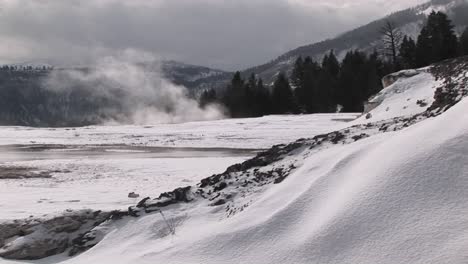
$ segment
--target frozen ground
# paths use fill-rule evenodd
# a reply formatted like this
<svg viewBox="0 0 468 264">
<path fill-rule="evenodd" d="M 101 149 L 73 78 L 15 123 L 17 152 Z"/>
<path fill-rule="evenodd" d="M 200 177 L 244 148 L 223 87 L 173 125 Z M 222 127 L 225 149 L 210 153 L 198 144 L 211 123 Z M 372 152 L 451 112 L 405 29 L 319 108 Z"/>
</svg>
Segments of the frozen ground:
<svg viewBox="0 0 468 264">
<path fill-rule="evenodd" d="M 317 115 L 287 116 L 271 116 L 248 119 L 228 119 L 216 121 L 196 122 L 177 124 L 163 124 L 143 126 L 93 126 L 81 128 L 44 128 L 40 129 L 27 127 L 0 127 L 0 145 L 25 144 L 54 144 L 77 145 L 92 144 L 96 145 L 103 144 L 112 145 L 116 144 L 138 146 L 169 147 L 232 148 L 255 149 L 268 148 L 276 144 L 287 143 L 298 138 L 307 137 L 328 132 L 333 129 L 344 127 L 346 121 L 354 120 L 359 114 L 321 114 Z"/>
<path fill-rule="evenodd" d="M 98 126 L 79 128 L 54 128 L 0 127 L 0 169 L 9 168 L 8 179 L 0 177 L 0 219 L 15 219 L 52 213 L 72 209 L 88 208 L 106 210 L 123 209 L 134 204 L 143 197 L 154 196 L 177 187 L 193 185 L 201 179 L 213 174 L 222 172 L 230 165 L 241 162 L 253 156 L 258 149 L 269 148 L 272 144 L 286 143 L 302 137 L 311 137 L 343 127 L 349 121 L 357 117 L 356 113 L 331 115 L 275 116 L 252 119 L 239 119 L 152 126 Z M 140 198 L 127 198 L 129 192 L 140 193 Z"/>
</svg>

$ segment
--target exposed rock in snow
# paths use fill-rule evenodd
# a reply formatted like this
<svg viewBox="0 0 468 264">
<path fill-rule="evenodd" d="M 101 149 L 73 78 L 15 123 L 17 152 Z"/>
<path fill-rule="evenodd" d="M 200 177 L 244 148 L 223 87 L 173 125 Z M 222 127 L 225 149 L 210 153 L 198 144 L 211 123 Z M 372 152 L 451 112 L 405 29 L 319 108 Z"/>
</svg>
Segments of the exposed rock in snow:
<svg viewBox="0 0 468 264">
<path fill-rule="evenodd" d="M 58 216 L 46 216 L 43 218 L 32 218 L 20 220 L 9 221 L 5 223 L 0 223 L 0 257 L 11 259 L 16 259 L 31 260 L 38 259 L 61 253 L 74 246 L 79 246 L 79 242 L 85 234 L 88 235 L 90 231 L 112 217 L 115 213 L 86 210 L 80 211 L 70 211 Z"/>
</svg>

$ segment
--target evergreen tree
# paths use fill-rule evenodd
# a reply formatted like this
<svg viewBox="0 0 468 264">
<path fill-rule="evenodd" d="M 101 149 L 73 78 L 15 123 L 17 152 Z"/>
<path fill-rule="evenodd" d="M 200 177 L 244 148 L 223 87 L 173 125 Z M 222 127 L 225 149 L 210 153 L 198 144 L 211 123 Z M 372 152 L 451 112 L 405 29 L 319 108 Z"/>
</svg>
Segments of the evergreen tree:
<svg viewBox="0 0 468 264">
<path fill-rule="evenodd" d="M 217 97 L 216 92 L 214 89 L 210 89 L 208 90 L 204 90 L 201 95 L 199 101 L 200 107 L 204 108 L 207 105 L 215 103 L 217 101 Z"/>
<path fill-rule="evenodd" d="M 404 69 L 408 69 L 417 67 L 416 62 L 416 45 L 415 41 L 411 38 L 407 36 L 404 36 L 404 37 L 401 44 L 399 53 L 400 55 L 402 66 Z"/>
<path fill-rule="evenodd" d="M 272 97 L 272 101 L 273 113 L 280 114 L 291 113 L 295 111 L 294 100 L 293 93 L 288 80 L 284 73 L 279 73 L 273 87 Z"/>
<path fill-rule="evenodd" d="M 318 76 L 317 87 L 317 94 L 315 95 L 318 112 L 326 113 L 327 112 L 334 112 L 336 108 L 336 96 L 335 96 L 338 84 L 338 78 L 340 70 L 340 66 L 338 61 L 332 49 L 329 54 L 325 55 L 322 61 L 322 66 Z"/>
<path fill-rule="evenodd" d="M 461 35 L 460 38 L 460 51 L 461 55 L 468 55 L 468 28 L 467 26 Z"/>
<path fill-rule="evenodd" d="M 429 16 L 426 23 L 421 32 L 418 38 L 416 56 L 417 66 L 425 66 L 445 59 L 452 58 L 457 56 L 458 44 L 457 38 L 453 29 L 454 28 L 447 16 L 447 15 L 441 12 L 437 12 L 433 11 Z"/>
<path fill-rule="evenodd" d="M 254 73 L 252 73 L 249 78 L 247 82 L 244 86 L 244 90 L 243 107 L 242 111 L 244 116 L 252 117 L 257 116 L 258 116 L 256 102 L 257 98 L 256 97 L 256 87 L 257 81 L 256 77 Z"/>
<path fill-rule="evenodd" d="M 429 32 L 427 28 L 423 27 L 419 35 L 418 36 L 416 47 L 416 55 L 415 59 L 416 67 L 421 67 L 426 66 L 433 62 L 434 60 L 432 57 L 432 52 L 431 37 Z"/>
<path fill-rule="evenodd" d="M 260 77 L 257 82 L 256 89 L 256 101 L 258 108 L 258 115 L 261 116 L 269 114 L 273 113 L 272 112 L 271 98 L 269 90 L 264 86 L 263 81 Z"/>
<path fill-rule="evenodd" d="M 331 50 L 328 55 L 325 56 L 322 62 L 322 69 L 327 72 L 333 77 L 331 78 L 338 78 L 340 69 L 340 64 L 338 60 L 335 55 L 333 50 Z"/>
<path fill-rule="evenodd" d="M 298 104 L 304 108 L 306 113 L 312 113 L 319 112 L 318 105 L 318 91 L 319 87 L 317 82 L 321 69 L 320 65 L 316 62 L 312 60 L 309 56 L 304 59 L 304 72 L 303 89 L 303 93 L 296 95 L 297 100 Z"/>
<path fill-rule="evenodd" d="M 243 116 L 243 112 L 245 95 L 245 89 L 244 82 L 239 71 L 234 74 L 234 75 L 231 81 L 226 90 L 222 101 L 229 111 L 232 117 L 239 117 Z"/>
<path fill-rule="evenodd" d="M 366 55 L 358 51 L 349 51 L 343 60 L 340 74 L 338 96 L 339 104 L 343 106 L 343 112 L 363 112 L 363 102 L 367 93 L 363 84 L 367 78 L 362 78 L 366 73 Z"/>
<path fill-rule="evenodd" d="M 303 88 L 303 82 L 305 73 L 304 72 L 304 62 L 301 56 L 299 56 L 296 60 L 291 73 L 290 80 L 291 84 L 296 90 L 299 89 Z"/>
<path fill-rule="evenodd" d="M 305 85 L 305 79 L 306 75 L 304 61 L 300 55 L 296 60 L 291 73 L 290 80 L 292 86 L 294 90 L 295 101 L 297 102 L 299 109 L 300 112 L 306 112 L 306 106 L 307 102 L 306 93 L 307 93 Z"/>
<path fill-rule="evenodd" d="M 373 95 L 378 93 L 383 87 L 382 86 L 381 80 L 383 76 L 390 72 L 382 72 L 383 68 L 382 62 L 379 59 L 377 51 L 374 51 L 368 58 L 366 61 L 365 72 L 365 83 L 363 83 L 364 89 L 363 98 L 361 99 L 366 100 Z"/>
</svg>

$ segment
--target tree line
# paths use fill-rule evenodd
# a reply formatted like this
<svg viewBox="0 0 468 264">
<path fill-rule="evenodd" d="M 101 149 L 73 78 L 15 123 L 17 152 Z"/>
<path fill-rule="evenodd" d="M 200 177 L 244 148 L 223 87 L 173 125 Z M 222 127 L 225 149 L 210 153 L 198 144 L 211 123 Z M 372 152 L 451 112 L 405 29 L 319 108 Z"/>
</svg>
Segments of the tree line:
<svg viewBox="0 0 468 264">
<path fill-rule="evenodd" d="M 433 63 L 459 56 L 468 55 L 468 26 L 458 38 L 455 32 L 453 24 L 445 13 L 433 11 L 429 16 L 417 39 L 415 40 L 408 36 L 403 36 L 400 42 L 395 43 L 399 46 L 398 59 L 395 63 L 395 68 L 400 69 L 417 68 L 427 66 Z"/>
<path fill-rule="evenodd" d="M 364 103 L 369 97 L 382 89 L 381 78 L 389 73 L 404 69 L 423 67 L 442 60 L 468 54 L 468 27 L 459 37 L 455 34 L 454 27 L 446 14 L 439 12 L 432 12 L 428 17 L 425 24 L 416 40 L 402 34 L 394 24 L 388 20 L 381 30 L 382 35 L 383 49 L 369 54 L 356 50 L 348 51 L 340 63 L 332 49 L 319 63 L 310 57 L 297 57 L 292 70 L 288 76 L 283 72 L 278 73 L 272 85 L 265 85 L 261 79 L 252 74 L 245 81 L 242 77 L 240 72 L 236 72 L 231 81 L 223 92 L 218 94 L 213 90 L 205 90 L 200 97 L 200 103 L 202 107 L 211 103 L 219 103 L 227 109 L 232 117 L 254 117 L 273 114 L 321 113 L 344 112 L 362 112 L 364 108 Z"/>
</svg>

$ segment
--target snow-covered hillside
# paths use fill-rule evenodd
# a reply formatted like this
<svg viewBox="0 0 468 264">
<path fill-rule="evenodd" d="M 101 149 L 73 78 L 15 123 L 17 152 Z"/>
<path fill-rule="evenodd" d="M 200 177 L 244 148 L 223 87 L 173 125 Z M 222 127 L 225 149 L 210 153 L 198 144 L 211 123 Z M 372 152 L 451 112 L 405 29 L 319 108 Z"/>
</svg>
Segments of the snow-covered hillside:
<svg viewBox="0 0 468 264">
<path fill-rule="evenodd" d="M 0 238 L 4 245 L 0 250 L 0 255 L 9 258 L 37 258 L 38 249 L 54 253 L 65 252 L 61 255 L 42 260 L 43 263 L 62 261 L 66 263 L 234 263 L 425 263 L 466 263 L 468 242 L 468 186 L 466 154 L 468 150 L 468 99 L 463 99 L 468 93 L 468 57 L 438 64 L 417 74 L 395 82 L 380 94 L 381 103 L 370 112 L 370 118 L 363 116 L 345 128 L 308 139 L 302 139 L 287 145 L 276 146 L 241 164 L 231 166 L 225 172 L 202 180 L 199 184 L 165 193 L 154 199 L 146 198 L 125 212 L 95 212 L 95 220 L 88 220 L 91 212 L 81 212 L 63 218 L 33 221 L 25 220 L 9 223 L 10 234 Z M 433 94 L 433 100 L 427 101 L 428 94 Z M 97 226 L 90 230 L 89 222 Z M 426 99 L 427 105 L 417 102 Z M 66 256 L 81 253 L 71 258 Z M 4 263 L 19 263 L 5 260 Z"/>
<path fill-rule="evenodd" d="M 196 93 L 201 91 L 205 89 L 208 89 L 224 87 L 228 81 L 231 77 L 232 73 L 220 70 L 196 65 L 192 65 L 174 61 L 163 61 L 161 64 L 161 69 L 165 76 L 170 80 L 176 84 L 184 86 Z"/>
</svg>

